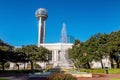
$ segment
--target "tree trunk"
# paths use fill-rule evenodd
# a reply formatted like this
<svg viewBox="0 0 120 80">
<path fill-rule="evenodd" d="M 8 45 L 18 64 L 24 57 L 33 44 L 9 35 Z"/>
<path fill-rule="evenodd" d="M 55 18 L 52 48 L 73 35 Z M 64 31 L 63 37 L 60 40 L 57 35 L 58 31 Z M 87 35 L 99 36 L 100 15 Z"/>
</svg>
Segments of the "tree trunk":
<svg viewBox="0 0 120 80">
<path fill-rule="evenodd" d="M 24 64 L 24 71 L 25 69 L 25 62 Z"/>
<path fill-rule="evenodd" d="M 2 63 L 2 68 L 3 72 L 5 69 L 4 65 L 6 64 L 3 62 Z"/>
<path fill-rule="evenodd" d="M 114 68 L 113 59 L 111 59 L 111 68 Z"/>
<path fill-rule="evenodd" d="M 31 70 L 33 70 L 33 63 L 34 62 L 30 61 L 31 65 Z"/>
<path fill-rule="evenodd" d="M 119 60 L 117 59 L 115 59 L 117 66 L 116 64 L 116 68 L 119 68 Z"/>
<path fill-rule="evenodd" d="M 18 71 L 19 69 L 19 64 L 17 65 L 18 67 Z"/>
<path fill-rule="evenodd" d="M 119 61 L 120 60 L 116 59 L 116 63 L 117 63 L 116 67 L 119 68 Z"/>
<path fill-rule="evenodd" d="M 79 70 L 79 66 L 76 61 L 74 64 L 77 69 L 78 70 Z"/>
<path fill-rule="evenodd" d="M 91 68 L 89 62 L 87 62 L 87 68 L 90 69 Z"/>
<path fill-rule="evenodd" d="M 19 71 L 19 65 L 20 64 L 16 63 L 17 68 Z"/>
<path fill-rule="evenodd" d="M 100 61 L 102 68 L 103 70 L 104 66 L 103 68 L 102 58 Z"/>
<path fill-rule="evenodd" d="M 44 71 L 45 69 L 45 62 L 43 60 L 44 66 Z"/>
<path fill-rule="evenodd" d="M 119 68 L 119 62 L 117 62 L 117 68 Z"/>
</svg>

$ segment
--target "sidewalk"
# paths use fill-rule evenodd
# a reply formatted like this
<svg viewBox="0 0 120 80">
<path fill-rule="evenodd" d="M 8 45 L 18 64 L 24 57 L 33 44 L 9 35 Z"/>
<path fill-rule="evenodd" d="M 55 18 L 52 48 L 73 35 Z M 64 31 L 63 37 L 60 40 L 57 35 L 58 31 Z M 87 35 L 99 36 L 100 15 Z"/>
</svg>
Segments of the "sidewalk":
<svg viewBox="0 0 120 80">
<path fill-rule="evenodd" d="M 93 77 L 91 78 L 77 78 L 77 80 L 110 80 L 112 78 L 118 78 L 119 79 L 120 78 L 120 74 L 93 74 Z"/>
<path fill-rule="evenodd" d="M 76 79 L 79 80 L 110 80 L 112 78 L 118 78 L 119 79 L 120 78 L 120 74 L 93 74 L 93 77 L 91 78 L 80 78 L 80 77 Z M 34 77 L 34 79 L 30 78 L 29 78 L 28 74 L 0 74 L 0 77 L 9 78 L 11 80 L 46 80 L 42 78 L 40 78 L 40 77 L 35 79 Z"/>
</svg>

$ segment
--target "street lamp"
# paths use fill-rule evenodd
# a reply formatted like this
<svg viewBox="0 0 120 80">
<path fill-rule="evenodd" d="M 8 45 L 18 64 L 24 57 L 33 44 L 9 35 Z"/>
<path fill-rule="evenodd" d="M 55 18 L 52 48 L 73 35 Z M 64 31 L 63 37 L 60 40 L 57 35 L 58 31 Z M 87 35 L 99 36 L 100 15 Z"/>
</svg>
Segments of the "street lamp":
<svg viewBox="0 0 120 80">
<path fill-rule="evenodd" d="M 105 65 L 105 69 L 107 75 L 108 74 L 108 70 L 109 64 L 108 57 L 105 57 L 105 63 L 106 61 Z"/>
</svg>

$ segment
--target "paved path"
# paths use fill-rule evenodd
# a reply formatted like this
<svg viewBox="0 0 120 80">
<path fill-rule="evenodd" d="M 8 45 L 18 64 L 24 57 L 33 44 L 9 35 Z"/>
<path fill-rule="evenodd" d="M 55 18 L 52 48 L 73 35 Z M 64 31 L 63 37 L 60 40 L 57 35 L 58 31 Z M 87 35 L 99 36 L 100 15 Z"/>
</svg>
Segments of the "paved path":
<svg viewBox="0 0 120 80">
<path fill-rule="evenodd" d="M 0 74 L 0 77 L 12 80 L 29 80 L 28 74 L 20 73 L 15 73 L 17 74 L 13 73 L 15 74 L 5 73 L 4 74 Z"/>
<path fill-rule="evenodd" d="M 116 78 L 120 79 L 120 74 L 93 74 L 93 77 L 91 78 L 79 78 L 76 80 L 110 80 L 112 78 Z"/>
<path fill-rule="evenodd" d="M 28 74 L 0 74 L 0 77 L 7 78 L 9 78 L 11 80 L 45 80 L 45 78 L 29 78 Z M 110 80 L 112 78 L 120 78 L 120 74 L 93 74 L 93 77 L 91 78 L 77 78 L 77 80 Z"/>
</svg>

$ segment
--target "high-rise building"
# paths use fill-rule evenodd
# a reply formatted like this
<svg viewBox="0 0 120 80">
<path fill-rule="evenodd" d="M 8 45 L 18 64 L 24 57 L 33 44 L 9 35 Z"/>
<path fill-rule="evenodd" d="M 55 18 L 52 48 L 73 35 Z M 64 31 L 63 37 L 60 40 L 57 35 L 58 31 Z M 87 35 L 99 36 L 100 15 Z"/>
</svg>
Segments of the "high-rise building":
<svg viewBox="0 0 120 80">
<path fill-rule="evenodd" d="M 67 35 L 67 43 L 74 43 L 75 39 L 75 37 L 71 35 Z"/>
</svg>

